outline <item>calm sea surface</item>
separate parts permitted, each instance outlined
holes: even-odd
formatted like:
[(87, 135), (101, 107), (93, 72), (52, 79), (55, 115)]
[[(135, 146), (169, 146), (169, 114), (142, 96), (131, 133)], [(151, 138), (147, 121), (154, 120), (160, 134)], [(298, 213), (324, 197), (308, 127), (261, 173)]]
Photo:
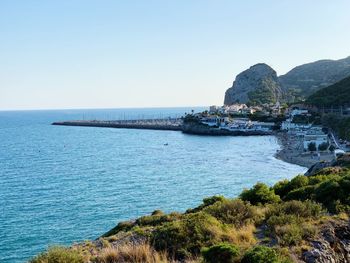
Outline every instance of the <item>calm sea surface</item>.
[(68, 244), (86, 239), (94, 239), (113, 227), (119, 221), (133, 218), (150, 213), (157, 208), (167, 212), (174, 211), (183, 211), (200, 203), (203, 197), (220, 194), (230, 197), (236, 197), (243, 188), (252, 186), (258, 181), (272, 184), (283, 178), (288, 178), (305, 171), (305, 168), (283, 162), (274, 158), (274, 154), (279, 147), (274, 137), (208, 137), (182, 134), (182, 132), (79, 127), (50, 126), (51, 122), (60, 120), (89, 119), (156, 118), (170, 116), (178, 116), (191, 110), (187, 108), (152, 109), (80, 110), (0, 112), (0, 262), (24, 262), (34, 255), (53, 244)]

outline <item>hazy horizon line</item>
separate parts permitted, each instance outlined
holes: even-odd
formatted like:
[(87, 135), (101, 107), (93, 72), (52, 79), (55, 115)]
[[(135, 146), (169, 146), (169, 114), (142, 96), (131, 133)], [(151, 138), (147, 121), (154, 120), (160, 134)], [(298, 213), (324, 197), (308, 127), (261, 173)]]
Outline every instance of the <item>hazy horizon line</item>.
[(105, 107), (107, 108), (101, 107), (103, 108), (99, 107), (93, 108), (95, 107), (88, 108), (90, 107), (74, 108), (45, 108), (25, 109), (0, 109), (0, 112), (9, 112), (18, 111), (16, 112), (23, 111), (54, 111), (73, 110), (107, 110), (126, 109), (159, 109), (164, 108), (162, 109), (179, 108), (195, 108), (208, 107), (211, 105), (193, 105), (191, 106), (159, 106), (131, 107)]

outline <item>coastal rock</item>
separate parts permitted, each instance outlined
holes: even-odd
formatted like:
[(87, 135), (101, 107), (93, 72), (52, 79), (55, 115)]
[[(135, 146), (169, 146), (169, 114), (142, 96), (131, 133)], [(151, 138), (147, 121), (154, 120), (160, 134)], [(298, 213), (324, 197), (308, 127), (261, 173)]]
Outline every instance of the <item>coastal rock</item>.
[(330, 222), (322, 228), (320, 238), (311, 242), (311, 249), (303, 253), (302, 258), (305, 262), (310, 263), (327, 263), (331, 262), (338, 263), (343, 263), (350, 262), (350, 229), (349, 222)]
[(263, 63), (255, 65), (244, 71), (238, 75), (233, 83), (232, 87), (227, 90), (225, 94), (224, 105), (231, 105), (235, 103), (249, 103), (253, 104), (274, 103), (282, 99), (282, 88), (276, 73), (271, 67)]
[(314, 175), (318, 172), (325, 168), (332, 167), (334, 163), (333, 162), (329, 162), (323, 161), (324, 162), (320, 162), (316, 163), (310, 167), (306, 173), (303, 175), (307, 176), (311, 176)]
[(335, 160), (329, 162), (325, 161), (319, 162), (311, 166), (308, 170), (304, 175), (307, 176), (311, 176), (317, 174), (321, 169), (323, 174), (333, 174), (339, 172), (342, 168), (343, 167), (349, 167), (350, 165), (350, 154), (348, 153), (341, 156), (339, 157)]

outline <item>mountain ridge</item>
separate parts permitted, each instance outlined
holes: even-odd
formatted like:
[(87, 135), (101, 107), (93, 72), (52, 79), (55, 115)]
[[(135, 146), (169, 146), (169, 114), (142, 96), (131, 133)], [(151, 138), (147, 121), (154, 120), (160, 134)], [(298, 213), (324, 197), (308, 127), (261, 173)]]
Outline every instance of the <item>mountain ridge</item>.
[[(282, 102), (292, 102), (306, 99), (307, 97), (321, 89), (330, 86), (343, 79), (350, 76), (350, 56), (338, 60), (324, 59), (296, 66), (285, 74), (278, 76), (274, 69), (264, 63), (259, 63), (254, 65), (238, 74), (232, 86), (225, 91), (224, 105), (230, 105), (236, 103), (241, 103), (256, 104)], [(256, 76), (255, 67), (265, 67), (264, 75), (259, 72)]]

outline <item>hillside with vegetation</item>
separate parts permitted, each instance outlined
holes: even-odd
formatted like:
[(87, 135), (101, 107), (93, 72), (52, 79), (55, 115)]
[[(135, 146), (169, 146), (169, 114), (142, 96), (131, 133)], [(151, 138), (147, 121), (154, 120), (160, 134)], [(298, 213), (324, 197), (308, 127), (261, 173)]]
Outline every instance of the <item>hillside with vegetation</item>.
[[(339, 111), (340, 106), (344, 110), (350, 106), (350, 76), (328, 87), (322, 89), (313, 94), (306, 100), (306, 104), (312, 105), (317, 107), (321, 109), (334, 109)], [(339, 136), (341, 138), (348, 140), (350, 140), (350, 116), (341, 116), (343, 115), (329, 113), (322, 116), (322, 123), (324, 126), (332, 128)]]
[(220, 196), (205, 198), (202, 204), (183, 213), (174, 212), (167, 214), (159, 210), (137, 219), (120, 223), (97, 240), (84, 242), (70, 247), (54, 247), (32, 259), (31, 263), (50, 262), (93, 262), (97, 263), (128, 262), (193, 262), (222, 263), (239, 262), (248, 263), (327, 262), (349, 262), (350, 231), (348, 215), (350, 211), (350, 156), (342, 156), (333, 167), (324, 169), (311, 176), (299, 175), (291, 180), (283, 180), (270, 187), (260, 182), (250, 189), (244, 190), (238, 198), (231, 199)]
[(349, 105), (350, 103), (350, 77), (348, 77), (334, 84), (320, 90), (311, 95), (306, 101), (306, 103), (314, 106), (321, 107), (336, 107), (340, 106)]
[(279, 77), (284, 89), (290, 93), (306, 98), (315, 92), (323, 88), (333, 84), (345, 78), (350, 76), (350, 57), (338, 60), (321, 60), (301, 65), (294, 68), (285, 74)]

